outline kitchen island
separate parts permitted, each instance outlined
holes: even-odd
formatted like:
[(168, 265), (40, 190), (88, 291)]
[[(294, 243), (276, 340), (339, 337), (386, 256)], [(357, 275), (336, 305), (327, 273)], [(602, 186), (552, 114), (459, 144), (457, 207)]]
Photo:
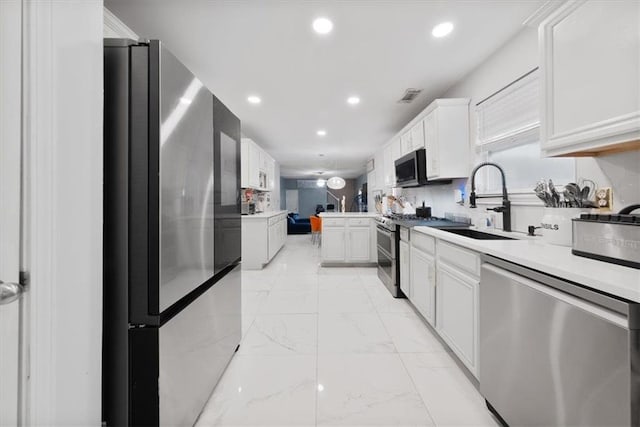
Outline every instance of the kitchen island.
[(322, 220), (322, 237), (321, 260), (322, 266), (373, 266), (377, 263), (376, 240), (376, 227), (373, 218), (380, 215), (376, 213), (360, 212), (323, 212), (319, 214)]

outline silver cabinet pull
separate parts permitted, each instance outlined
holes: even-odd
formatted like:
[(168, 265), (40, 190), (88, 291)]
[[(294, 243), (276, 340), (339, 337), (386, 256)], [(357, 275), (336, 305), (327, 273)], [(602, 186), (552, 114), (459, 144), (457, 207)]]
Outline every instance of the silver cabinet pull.
[(19, 299), (23, 292), (23, 286), (17, 283), (7, 283), (0, 281), (0, 305), (8, 304)]

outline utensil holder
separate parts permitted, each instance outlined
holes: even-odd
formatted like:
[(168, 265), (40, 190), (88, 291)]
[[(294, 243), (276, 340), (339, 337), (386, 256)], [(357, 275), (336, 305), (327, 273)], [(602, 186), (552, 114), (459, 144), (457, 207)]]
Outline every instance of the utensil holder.
[(550, 244), (572, 247), (572, 219), (579, 217), (580, 213), (585, 213), (591, 210), (587, 208), (544, 208), (544, 214), (541, 220), (542, 240)]

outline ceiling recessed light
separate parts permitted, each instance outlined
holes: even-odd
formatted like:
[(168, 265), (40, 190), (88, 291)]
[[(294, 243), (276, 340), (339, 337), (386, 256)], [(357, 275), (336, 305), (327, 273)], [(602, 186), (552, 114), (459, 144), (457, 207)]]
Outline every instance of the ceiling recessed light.
[(326, 130), (322, 130), (322, 129), (316, 132), (318, 136), (326, 136), (327, 133)]
[(360, 98), (356, 96), (352, 96), (347, 99), (347, 103), (351, 105), (356, 105), (360, 103)]
[(180, 98), (180, 102), (184, 104), (188, 105), (192, 103), (192, 100), (185, 97), (181, 97), (183, 98)]
[(444, 37), (451, 33), (454, 27), (452, 23), (450, 22), (444, 22), (435, 26), (432, 31), (432, 35), (437, 38), (438, 38)]
[(314, 20), (312, 25), (315, 32), (319, 34), (327, 34), (331, 32), (333, 28), (333, 24), (332, 21), (327, 18), (323, 17), (321, 17)]
[(261, 102), (261, 98), (257, 96), (253, 95), (247, 98), (247, 101), (252, 104), (260, 104)]

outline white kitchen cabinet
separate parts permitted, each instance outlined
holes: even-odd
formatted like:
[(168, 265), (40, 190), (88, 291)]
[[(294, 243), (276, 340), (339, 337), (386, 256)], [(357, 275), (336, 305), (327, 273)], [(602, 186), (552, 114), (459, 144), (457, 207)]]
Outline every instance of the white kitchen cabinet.
[(419, 120), (410, 130), (411, 138), (411, 146), (410, 151), (414, 151), (425, 147), (425, 134), (424, 129), (423, 120)]
[(278, 184), (275, 178), (276, 162), (271, 156), (259, 147), (255, 142), (248, 138), (243, 138), (241, 144), (241, 188), (251, 188), (263, 191), (273, 191)]
[(473, 374), (477, 376), (478, 358), (478, 309), (479, 279), (465, 274), (438, 259), (437, 266), (436, 311), (437, 315), (436, 328), (440, 335), (454, 352)]
[(323, 227), (322, 233), (321, 252), (323, 262), (346, 262), (346, 243), (345, 234), (346, 230), (345, 227)]
[(556, 9), (539, 27), (542, 91), (541, 138), (541, 148), (543, 156), (585, 156), (605, 152), (640, 148), (640, 2), (633, 0), (620, 1), (571, 1)]
[(470, 170), (469, 109), (469, 99), (437, 99), (427, 108), (428, 112), (423, 120), (424, 132), (424, 144), (426, 149), (427, 165), (427, 178), (432, 179), (447, 179), (467, 177)]
[(376, 262), (375, 247), (376, 243), (375, 232), (376, 227), (371, 217), (356, 214), (352, 215), (321, 215), (322, 223), (321, 260), (323, 265), (342, 264), (372, 264)]
[(347, 261), (352, 262), (369, 262), (370, 258), (370, 226), (349, 226), (347, 233)]
[(400, 241), (399, 246), (400, 272), (400, 287), (405, 296), (411, 300), (412, 296), (411, 288), (410, 273), (410, 248), (408, 243), (404, 241)]
[(411, 130), (406, 130), (406, 131), (402, 133), (400, 137), (401, 151), (401, 156), (403, 156), (411, 152), (413, 147)]
[(478, 370), (479, 309), (478, 302), (481, 259), (478, 253), (463, 247), (441, 240), (436, 240), (437, 267), (436, 310), (437, 315), (436, 330), (473, 375), (478, 376)]
[(385, 182), (385, 167), (384, 154), (384, 150), (379, 150), (375, 155), (374, 161), (374, 165), (375, 179), (374, 181), (376, 185), (375, 189), (384, 190)]
[(419, 249), (412, 245), (410, 249), (410, 269), (411, 293), (410, 300), (417, 310), (422, 314), (429, 324), (435, 327), (435, 304), (436, 270), (434, 257)]
[(241, 230), (242, 238), (242, 268), (246, 270), (257, 269), (262, 269), (264, 265), (268, 264), (284, 245), (286, 240), (287, 211), (278, 211), (253, 215), (242, 215), (242, 222)]
[(253, 188), (258, 189), (260, 182), (259, 175), (260, 149), (251, 139), (243, 138), (241, 142), (241, 188)]

